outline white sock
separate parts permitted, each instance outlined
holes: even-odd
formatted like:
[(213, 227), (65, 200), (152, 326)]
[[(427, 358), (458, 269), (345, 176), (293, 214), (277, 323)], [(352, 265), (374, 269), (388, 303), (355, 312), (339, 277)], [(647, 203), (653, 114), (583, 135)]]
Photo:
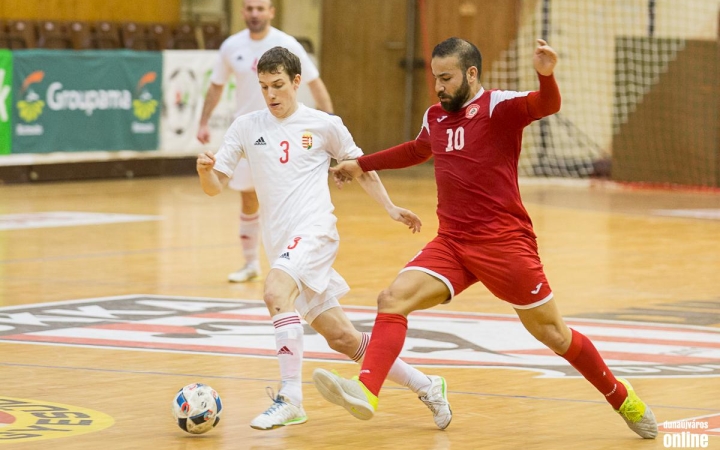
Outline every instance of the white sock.
[(275, 330), (276, 349), (280, 367), (282, 385), (278, 394), (282, 394), (287, 400), (296, 405), (301, 406), (303, 398), (302, 389), (303, 336), (304, 332), (299, 315), (295, 312), (281, 313), (272, 317)]
[[(396, 383), (407, 387), (415, 393), (424, 395), (429, 387), (431, 383), (430, 379), (424, 374), (415, 368), (406, 363), (398, 357), (390, 368), (387, 378)], [(370, 333), (362, 333), (361, 343), (358, 349), (352, 359), (356, 362), (361, 363), (370, 340)]]
[(247, 215), (241, 212), (240, 217), (240, 222), (239, 233), (242, 247), (243, 255), (247, 264), (256, 264), (259, 269), (258, 259), (260, 238), (260, 227), (259, 214), (257, 213), (251, 215)]

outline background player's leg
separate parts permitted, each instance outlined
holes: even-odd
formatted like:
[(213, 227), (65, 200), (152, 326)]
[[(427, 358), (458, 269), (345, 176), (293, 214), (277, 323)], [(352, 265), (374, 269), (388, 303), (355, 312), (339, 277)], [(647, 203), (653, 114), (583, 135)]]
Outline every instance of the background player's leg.
[(247, 159), (241, 159), (234, 172), (227, 187), (240, 192), (241, 206), (239, 232), (245, 265), (238, 271), (229, 274), (228, 279), (232, 282), (245, 282), (255, 279), (261, 275), (259, 260), (260, 226), (258, 213), (259, 209), (259, 202), (254, 189), (254, 183)]

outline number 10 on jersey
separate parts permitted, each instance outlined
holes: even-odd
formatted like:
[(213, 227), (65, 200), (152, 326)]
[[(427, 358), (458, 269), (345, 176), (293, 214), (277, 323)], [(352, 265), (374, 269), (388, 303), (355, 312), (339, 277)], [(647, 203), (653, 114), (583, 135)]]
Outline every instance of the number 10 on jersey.
[(446, 150), (448, 152), (455, 150), (460, 150), (464, 148), (465, 140), (464, 131), (464, 127), (461, 126), (454, 130), (452, 129), (447, 129), (448, 140)]

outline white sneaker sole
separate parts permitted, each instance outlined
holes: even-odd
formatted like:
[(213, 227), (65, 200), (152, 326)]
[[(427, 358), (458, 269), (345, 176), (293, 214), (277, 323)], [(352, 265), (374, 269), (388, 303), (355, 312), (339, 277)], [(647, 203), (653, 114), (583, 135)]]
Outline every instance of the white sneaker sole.
[(342, 388), (336, 377), (332, 373), (322, 369), (316, 369), (313, 373), (313, 380), (317, 390), (328, 401), (332, 403), (343, 407), (352, 415), (361, 420), (370, 420), (374, 415), (374, 410), (370, 404), (347, 394)]

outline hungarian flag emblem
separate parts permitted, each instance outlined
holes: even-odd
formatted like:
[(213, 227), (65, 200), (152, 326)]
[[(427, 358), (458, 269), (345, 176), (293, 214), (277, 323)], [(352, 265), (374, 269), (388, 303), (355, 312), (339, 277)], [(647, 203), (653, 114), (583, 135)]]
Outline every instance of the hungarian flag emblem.
[(302, 147), (307, 150), (311, 150), (313, 143), (313, 138), (312, 133), (308, 132), (304, 132), (302, 138)]

